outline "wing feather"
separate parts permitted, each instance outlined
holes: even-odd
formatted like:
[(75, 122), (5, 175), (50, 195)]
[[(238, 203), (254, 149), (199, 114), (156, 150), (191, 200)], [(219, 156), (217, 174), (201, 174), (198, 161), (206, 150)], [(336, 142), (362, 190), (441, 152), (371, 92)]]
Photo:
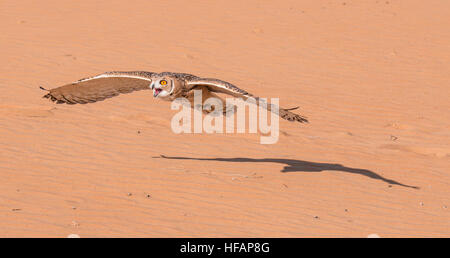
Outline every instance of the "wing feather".
[[(258, 97), (232, 84), (218, 79), (208, 78), (196, 78), (186, 83), (192, 89), (198, 86), (206, 86), (210, 91), (214, 92), (227, 94), (235, 97), (242, 98), (246, 100), (249, 98), (254, 98), (258, 103), (261, 99)], [(308, 121), (306, 117), (297, 114), (290, 111), (294, 109), (289, 109), (279, 108), (279, 116), (284, 119), (290, 121), (296, 121), (302, 123), (307, 123)], [(274, 105), (272, 104), (263, 105), (267, 110), (272, 112)]]
[(52, 89), (45, 95), (43, 97), (51, 100), (59, 104), (63, 103), (70, 104), (83, 104), (96, 102), (122, 94), (129, 93), (140, 90), (150, 89), (151, 77), (153, 73), (141, 71), (132, 71), (130, 72), (108, 72), (91, 77), (82, 79), (66, 85)]
[(210, 91), (215, 92), (222, 93), (230, 95), (237, 97), (241, 97), (245, 99), (246, 99), (250, 97), (256, 97), (251, 94), (244, 90), (243, 90), (232, 84), (218, 79), (208, 78), (195, 78), (194, 80), (188, 81), (187, 85), (192, 87), (199, 86), (207, 86)]

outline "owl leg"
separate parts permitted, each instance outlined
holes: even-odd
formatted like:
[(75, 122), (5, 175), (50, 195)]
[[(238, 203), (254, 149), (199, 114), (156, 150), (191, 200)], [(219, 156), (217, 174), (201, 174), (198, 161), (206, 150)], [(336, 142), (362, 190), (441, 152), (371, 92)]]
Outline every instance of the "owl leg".
[[(194, 91), (189, 92), (186, 97), (191, 103), (191, 107), (199, 110), (201, 109), (204, 114), (209, 114), (213, 112), (219, 112), (226, 116), (232, 114), (237, 111), (237, 107), (234, 105), (230, 106), (226, 106), (226, 101), (222, 98), (216, 94), (212, 92), (206, 87), (200, 86), (193, 89), (202, 91), (202, 104), (195, 103)], [(214, 104), (218, 102), (221, 104), (222, 108), (221, 110), (217, 110), (218, 107)], [(212, 101), (211, 98), (215, 98), (215, 101)]]
[[(205, 114), (209, 114), (213, 112), (217, 113), (220, 112), (219, 108), (222, 108), (222, 111), (225, 104), (225, 101), (217, 95), (207, 90), (206, 91), (203, 95), (203, 103), (202, 108), (203, 106), (203, 111)], [(213, 98), (215, 99), (213, 102), (211, 98)], [(219, 106), (221, 105), (222, 107)]]
[[(200, 86), (195, 88), (186, 96), (189, 101), (191, 102), (191, 106), (197, 110), (201, 110), (204, 114), (208, 114), (216, 111), (217, 107), (215, 103), (219, 102), (222, 106), (223, 108), (225, 101), (217, 95), (211, 92), (207, 87)], [(201, 90), (202, 98), (201, 103), (195, 102), (195, 95), (194, 91), (199, 91), (197, 90)], [(211, 98), (215, 98), (215, 101), (212, 101)]]

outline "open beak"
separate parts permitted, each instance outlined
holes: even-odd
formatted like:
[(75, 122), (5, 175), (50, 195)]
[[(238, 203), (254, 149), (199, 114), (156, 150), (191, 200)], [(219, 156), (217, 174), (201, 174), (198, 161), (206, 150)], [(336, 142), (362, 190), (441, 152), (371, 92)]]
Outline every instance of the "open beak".
[(153, 91), (153, 96), (156, 97), (157, 97), (162, 90), (161, 88), (155, 88), (155, 84), (152, 82), (150, 85), (150, 87)]
[(153, 91), (153, 96), (156, 97), (157, 97), (162, 90), (163, 89), (158, 88), (154, 88)]

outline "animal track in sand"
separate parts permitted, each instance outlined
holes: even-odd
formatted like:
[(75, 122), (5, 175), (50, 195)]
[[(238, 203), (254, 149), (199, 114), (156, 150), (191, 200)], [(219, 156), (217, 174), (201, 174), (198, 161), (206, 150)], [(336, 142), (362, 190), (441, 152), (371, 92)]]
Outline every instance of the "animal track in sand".
[(333, 135), (340, 137), (345, 137), (354, 136), (354, 134), (350, 132), (346, 131), (339, 131), (337, 132), (332, 132)]
[(393, 122), (388, 124), (384, 127), (390, 127), (401, 130), (413, 130), (418, 129), (414, 126), (410, 125), (396, 122)]
[(23, 106), (7, 105), (3, 105), (1, 106), (0, 107), (0, 115), (5, 116), (14, 116), (35, 117), (47, 117), (55, 115), (53, 114), (52, 110), (57, 109), (55, 108), (46, 107), (38, 106)]

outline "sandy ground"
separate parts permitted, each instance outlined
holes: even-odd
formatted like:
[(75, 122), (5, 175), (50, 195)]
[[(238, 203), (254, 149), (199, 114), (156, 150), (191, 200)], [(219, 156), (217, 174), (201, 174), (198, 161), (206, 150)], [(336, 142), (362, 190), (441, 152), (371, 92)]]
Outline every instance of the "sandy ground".
[[(366, 237), (371, 233), (383, 237), (450, 237), (450, 103), (449, 99), (450, 67), (450, 4), (447, 0), (418, 1), (414, 0), (320, 1), (206, 1), (157, 1), (0, 1), (0, 237), (65, 237), (71, 233), (85, 237)], [(175, 111), (170, 110), (170, 103), (153, 100), (150, 90), (130, 94), (89, 105), (58, 105), (43, 99), (39, 84), (50, 88), (109, 70), (177, 71), (226, 80), (262, 97), (279, 97), (281, 106), (301, 106), (300, 113), (309, 117), (311, 124), (303, 125), (280, 121), (282, 135), (276, 145), (259, 145), (259, 135), (176, 135), (170, 131), (170, 120)], [(164, 160), (160, 155), (179, 158)]]

